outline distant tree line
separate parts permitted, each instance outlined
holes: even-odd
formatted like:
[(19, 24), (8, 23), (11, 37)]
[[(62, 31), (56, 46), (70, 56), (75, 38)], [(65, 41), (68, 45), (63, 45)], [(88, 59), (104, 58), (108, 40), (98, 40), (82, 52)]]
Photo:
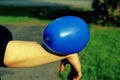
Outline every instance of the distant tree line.
[(68, 6), (59, 5), (57, 6), (58, 5), (54, 6), (11, 6), (7, 5), (6, 7), (6, 5), (2, 5), (1, 7), (0, 5), (0, 15), (5, 16), (24, 16), (33, 17), (41, 19), (55, 19), (62, 16), (69, 15), (75, 15), (80, 17), (86, 20), (86, 22), (90, 22), (91, 20), (91, 18), (90, 18), (92, 14), (92, 12), (90, 11), (85, 11), (81, 9), (77, 10), (76, 9), (72, 9)]

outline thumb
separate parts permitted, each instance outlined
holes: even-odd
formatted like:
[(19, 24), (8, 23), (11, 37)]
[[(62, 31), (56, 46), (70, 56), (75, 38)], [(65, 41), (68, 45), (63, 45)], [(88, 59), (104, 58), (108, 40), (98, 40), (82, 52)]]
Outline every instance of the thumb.
[(65, 64), (62, 62), (61, 61), (60, 68), (59, 72), (63, 72), (65, 69)]

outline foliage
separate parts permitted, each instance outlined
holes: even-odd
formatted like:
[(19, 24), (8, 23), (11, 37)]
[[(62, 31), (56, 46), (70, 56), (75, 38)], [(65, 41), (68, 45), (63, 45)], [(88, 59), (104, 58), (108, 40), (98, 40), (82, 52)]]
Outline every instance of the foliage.
[[(120, 29), (116, 28), (110, 28), (106, 27), (104, 28), (100, 27), (94, 28), (96, 27), (91, 27), (90, 30), (91, 34), (91, 38), (89, 43), (87, 47), (81, 52), (80, 51), (79, 56), (81, 61), (82, 67), (82, 75), (83, 75), (81, 80), (120, 80), (120, 75), (119, 77), (120, 71), (120, 60), (119, 56), (120, 57), (119, 53), (120, 51), (119, 46), (120, 48), (120, 41), (119, 43), (120, 37)], [(66, 77), (67, 77), (68, 69), (70, 69), (70, 68), (69, 66), (66, 72), (61, 74), (63, 77), (64, 75), (63, 80), (67, 80)]]
[(120, 8), (119, 10), (120, 6), (120, 0), (94, 0), (93, 4), (92, 5), (93, 9), (94, 9), (93, 13), (95, 14), (94, 17), (94, 22), (98, 24), (101, 24), (107, 26), (105, 25), (110, 26), (109, 24), (113, 24), (117, 26), (120, 26), (119, 19), (117, 16), (120, 16), (119, 13), (120, 15)]

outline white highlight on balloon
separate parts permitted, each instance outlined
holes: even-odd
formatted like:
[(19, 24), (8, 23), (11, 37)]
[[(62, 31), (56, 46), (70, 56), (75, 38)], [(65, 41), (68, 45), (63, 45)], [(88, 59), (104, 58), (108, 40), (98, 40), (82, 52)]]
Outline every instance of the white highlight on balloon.
[(65, 32), (63, 33), (62, 34), (61, 32), (60, 37), (64, 37), (72, 33), (70, 32)]

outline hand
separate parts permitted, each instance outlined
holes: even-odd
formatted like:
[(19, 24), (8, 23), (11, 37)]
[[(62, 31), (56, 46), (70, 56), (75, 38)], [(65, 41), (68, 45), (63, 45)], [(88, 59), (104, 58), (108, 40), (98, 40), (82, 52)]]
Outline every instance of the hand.
[(72, 54), (74, 55), (70, 55), (68, 58), (61, 60), (60, 68), (60, 72), (63, 72), (64, 71), (67, 64), (70, 64), (71, 68), (71, 70), (68, 76), (68, 80), (79, 80), (80, 79), (82, 75), (81, 71), (81, 67), (79, 59), (77, 54)]

